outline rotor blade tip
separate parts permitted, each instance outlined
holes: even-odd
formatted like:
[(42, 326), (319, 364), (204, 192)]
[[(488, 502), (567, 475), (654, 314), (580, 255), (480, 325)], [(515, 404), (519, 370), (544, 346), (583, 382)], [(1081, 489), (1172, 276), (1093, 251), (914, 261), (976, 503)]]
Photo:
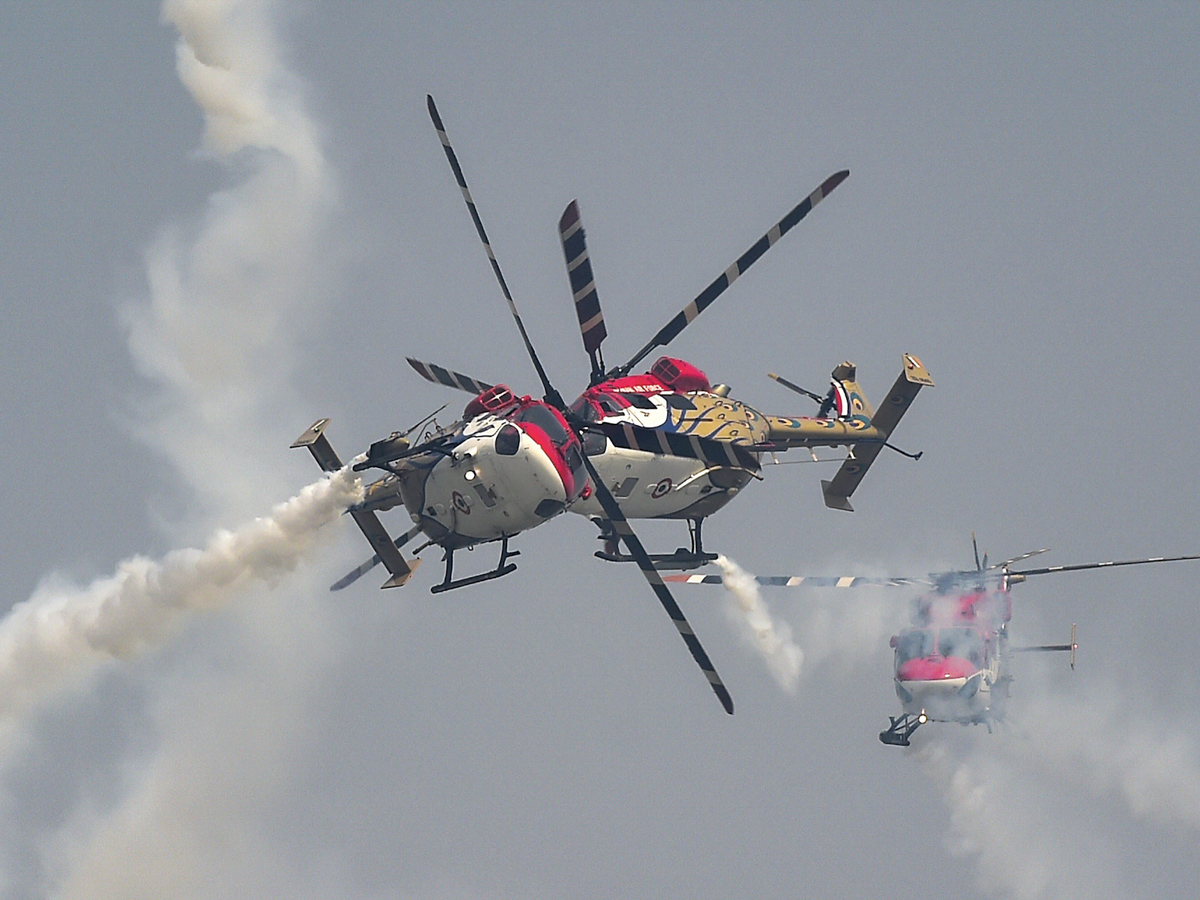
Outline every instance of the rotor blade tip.
[(568, 228), (576, 222), (580, 217), (577, 200), (573, 199), (566, 207), (560, 219), (559, 227), (560, 231)]
[(847, 178), (848, 178), (850, 173), (849, 168), (835, 173), (828, 178), (822, 186), (822, 194), (826, 195), (833, 190)]

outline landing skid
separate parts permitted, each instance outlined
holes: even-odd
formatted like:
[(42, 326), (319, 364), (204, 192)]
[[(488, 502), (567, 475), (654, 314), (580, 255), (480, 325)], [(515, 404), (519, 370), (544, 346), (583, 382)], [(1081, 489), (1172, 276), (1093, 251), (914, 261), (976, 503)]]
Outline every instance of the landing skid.
[[(691, 549), (679, 548), (672, 553), (662, 554), (647, 554), (657, 570), (686, 570), (700, 567), (717, 560), (718, 554), (704, 552), (702, 545), (701, 526), (702, 518), (688, 519)], [(603, 549), (595, 552), (595, 556), (600, 559), (613, 562), (636, 562), (636, 558), (620, 551), (619, 538), (610, 521), (594, 517), (593, 521), (601, 530), (599, 538), (603, 543)]]
[(515, 563), (508, 563), (509, 558), (520, 555), (520, 551), (509, 551), (508, 546), (508, 538), (504, 537), (502, 541), (502, 546), (499, 560), (495, 569), (457, 580), (453, 579), (453, 556), (455, 551), (449, 548), (445, 552), (445, 574), (443, 582), (431, 588), (431, 593), (435, 594), (462, 587), (496, 579), (515, 571), (517, 567)]
[(900, 717), (890, 716), (890, 727), (878, 735), (882, 743), (895, 746), (910, 746), (910, 736), (928, 719), (923, 715), (906, 714)]
[[(716, 560), (718, 554), (712, 553), (694, 553), (684, 548), (680, 548), (673, 553), (669, 554), (648, 554), (656, 570), (686, 570), (700, 567)], [(596, 551), (594, 555), (600, 559), (613, 562), (636, 562), (635, 557), (615, 551), (611, 552), (606, 550)]]

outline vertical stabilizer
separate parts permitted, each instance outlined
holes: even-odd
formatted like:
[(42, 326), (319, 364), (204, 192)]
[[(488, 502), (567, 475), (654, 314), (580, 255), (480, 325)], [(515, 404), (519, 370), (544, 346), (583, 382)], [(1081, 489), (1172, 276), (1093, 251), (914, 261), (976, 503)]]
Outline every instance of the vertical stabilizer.
[[(407, 582), (419, 563), (420, 559), (406, 560), (395, 544), (375, 512), (364, 510), (351, 510), (350, 514), (392, 577), (382, 587), (399, 587)], [(316, 422), (292, 444), (292, 448), (307, 447), (320, 467), (328, 473), (342, 469), (342, 462), (323, 433), (330, 420), (324, 417)]]

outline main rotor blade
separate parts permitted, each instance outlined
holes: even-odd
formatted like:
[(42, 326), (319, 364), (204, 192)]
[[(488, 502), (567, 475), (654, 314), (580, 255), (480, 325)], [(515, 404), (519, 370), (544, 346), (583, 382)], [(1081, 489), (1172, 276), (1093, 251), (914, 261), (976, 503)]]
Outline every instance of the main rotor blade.
[(1185, 555), (1172, 557), (1157, 557), (1123, 561), (1112, 561), (1060, 566), (1054, 566), (1028, 570), (1009, 572), (1010, 575), (1028, 576), (1082, 570), (1119, 567), (1176, 561), (1200, 560), (1200, 555)]
[(572, 200), (562, 215), (558, 225), (575, 306), (585, 348), (589, 355), (592, 367), (590, 384), (595, 385), (604, 379), (604, 366), (600, 347), (607, 333), (599, 301), (577, 202)]
[[(851, 588), (867, 586), (898, 587), (925, 587), (932, 584), (927, 579), (913, 578), (883, 578), (852, 576), (795, 576), (755, 576), (755, 580), (759, 585), (782, 587)], [(681, 574), (664, 576), (663, 581), (690, 584), (724, 584), (723, 576), (714, 574), (700, 574), (690, 575)]]
[(733, 703), (732, 698), (685, 616), (665, 584), (663, 577), (654, 566), (646, 551), (622, 512), (618, 503), (601, 478), (590, 459), (584, 454), (584, 461), (589, 473), (599, 501), (607, 517), (635, 560), (644, 577), (672, 620), (696, 662), (704, 673), (718, 699), (727, 713), (733, 715)]
[(526, 331), (491, 245), (464, 176), (431, 94), (427, 96), (428, 110), (477, 231), (492, 266), (493, 270), (544, 390), (546, 402), (561, 409), (565, 406), (561, 397), (551, 384), (543, 368)]
[(419, 361), (412, 358), (406, 358), (407, 362), (424, 378), (429, 381), (477, 395), (493, 387), (493, 385), (460, 373), (429, 363)]
[(665, 346), (673, 339), (786, 233), (800, 221), (825, 197), (850, 175), (849, 170), (842, 170), (830, 176), (815, 190), (787, 214), (658, 332), (634, 357), (611, 373), (615, 377), (627, 375), (635, 365), (656, 348)]
[(1049, 552), (1050, 548), (1043, 548), (1027, 552), (1015, 557), (1011, 558), (1001, 563), (991, 565), (986, 568), (995, 569), (1006, 569), (1014, 563), (1019, 562), (1037, 555)]

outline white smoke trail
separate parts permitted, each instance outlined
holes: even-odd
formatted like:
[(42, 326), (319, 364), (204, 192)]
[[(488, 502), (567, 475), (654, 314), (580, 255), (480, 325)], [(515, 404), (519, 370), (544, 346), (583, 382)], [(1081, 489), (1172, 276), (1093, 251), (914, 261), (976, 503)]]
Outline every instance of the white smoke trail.
[[(282, 419), (291, 396), (297, 344), (321, 316), (320, 305), (338, 262), (325, 224), (336, 196), (335, 180), (324, 160), (317, 126), (305, 112), (302, 86), (282, 62), (269, 0), (165, 0), (162, 17), (179, 31), (176, 72), (204, 115), (204, 151), (238, 179), (211, 196), (198, 223), (164, 228), (145, 254), (150, 296), (126, 303), (122, 313), (133, 360), (155, 390), (130, 425), (137, 435), (170, 462), (187, 490), (194, 525), (204, 534), (217, 522), (253, 516), (262, 496), (282, 496), (291, 489), (284, 467), (257, 465), (264, 445), (281, 440), (271, 424)], [(196, 516), (197, 500), (207, 503), (207, 521)], [(289, 430), (309, 415), (287, 416)]]
[(803, 652), (793, 639), (788, 623), (774, 621), (753, 577), (725, 555), (717, 555), (716, 564), (722, 569), (722, 581), (735, 603), (728, 608), (731, 619), (743, 627), (746, 638), (763, 658), (779, 686), (788, 693), (796, 693), (804, 656)]
[(1136, 714), (1137, 707), (1117, 684), (1104, 684), (1094, 697), (1061, 696), (1044, 691), (1023, 698), (1012, 725), (974, 742), (953, 731), (940, 733), (914, 754), (943, 791), (952, 816), (946, 844), (953, 854), (975, 858), (980, 884), (990, 895), (1031, 900), (1088, 895), (1138, 895), (1140, 886), (1129, 881), (1138, 864), (1128, 849), (1114, 843), (1112, 836), (1124, 819), (1126, 829), (1172, 834), (1188, 843), (1200, 833), (1200, 736), (1179, 721), (1151, 721)]
[[(0, 682), (14, 688), (1, 707), (11, 713), (96, 669), (96, 663), (158, 645), (163, 661), (149, 680), (143, 665), (123, 668), (152, 727), (153, 743), (132, 760), (122, 757), (101, 799), (73, 792), (55, 809), (27, 802), (3, 809), (9, 846), (0, 848), (0, 895), (69, 898), (299, 895), (263, 826), (306, 737), (307, 707), (325, 687), (319, 674), (336, 644), (317, 602), (293, 596), (287, 604), (235, 603), (212, 623), (223, 644), (214, 649), (211, 633), (197, 628), (193, 643), (169, 640), (191, 618), (186, 612), (255, 598), (254, 585), (281, 577), (309, 548), (317, 526), (342, 510), (355, 491), (347, 476), (323, 480), (265, 518), (231, 532), (217, 531), (217, 523), (248, 521), (274, 499), (293, 494), (301, 459), (283, 461), (285, 444), (313, 415), (293, 397), (298, 348), (320, 323), (341, 258), (329, 227), (337, 191), (316, 124), (306, 112), (303, 86), (288, 68), (274, 18), (283, 6), (274, 0), (163, 0), (162, 19), (177, 30), (176, 73), (204, 116), (203, 156), (223, 166), (225, 184), (210, 196), (199, 217), (164, 227), (145, 252), (148, 295), (130, 299), (121, 311), (131, 355), (152, 392), (137, 408), (128, 428), (168, 463), (188, 517), (167, 524), (175, 540), (205, 548), (126, 562), (112, 577), (81, 589), (48, 582), (2, 630), (6, 636)], [(70, 750), (52, 745), (41, 751), (62, 755), (70, 779)], [(196, 658), (220, 652), (220, 666), (196, 665)], [(18, 771), (23, 761), (15, 755), (5, 762)], [(83, 766), (82, 776), (106, 775)]]
[(173, 634), (187, 612), (217, 609), (229, 603), (250, 581), (273, 581), (294, 568), (315, 539), (319, 527), (337, 518), (347, 505), (361, 498), (361, 482), (347, 469), (307, 486), (298, 495), (275, 507), (270, 516), (253, 520), (233, 531), (217, 531), (203, 549), (174, 550), (158, 561), (136, 556), (123, 562), (113, 575), (76, 588), (56, 576), (46, 579), (29, 600), (17, 604), (0, 622), (0, 720), (21, 712), (73, 681), (83, 678), (105, 660), (125, 658), (159, 644)]

